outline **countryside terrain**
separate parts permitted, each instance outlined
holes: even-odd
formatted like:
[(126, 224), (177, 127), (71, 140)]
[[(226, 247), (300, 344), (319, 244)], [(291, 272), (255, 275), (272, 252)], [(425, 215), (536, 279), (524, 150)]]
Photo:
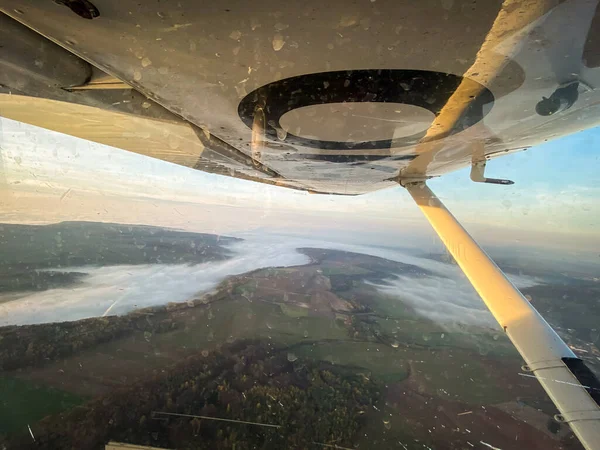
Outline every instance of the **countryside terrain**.
[[(309, 263), (290, 267), (269, 267), (227, 277), (212, 290), (191, 296), (187, 301), (135, 309), (129, 313), (71, 321), (0, 327), (0, 443), (6, 448), (77, 448), (102, 449), (109, 440), (162, 448), (303, 448), (462, 449), (466, 448), (533, 449), (581, 449), (567, 427), (552, 420), (556, 411), (536, 380), (522, 375), (521, 359), (501, 331), (484, 326), (450, 326), (427, 319), (397, 297), (382, 294), (378, 286), (399, 275), (413, 278), (433, 276), (428, 269), (369, 255), (329, 249), (299, 248)], [(0, 267), (0, 290), (6, 302), (16, 302), (26, 293), (76, 286), (86, 282), (86, 271), (72, 272), (72, 267), (130, 264), (203, 264), (237, 257), (230, 247), (237, 239), (148, 227), (87, 223), (66, 223), (49, 226), (3, 225), (0, 231), (0, 251), (5, 255)], [(591, 280), (568, 279), (555, 285), (541, 284), (522, 290), (597, 371), (599, 360), (594, 335), (600, 313), (593, 307), (586, 309), (584, 300), (598, 299), (598, 286)], [(578, 299), (562, 306), (556, 296)]]

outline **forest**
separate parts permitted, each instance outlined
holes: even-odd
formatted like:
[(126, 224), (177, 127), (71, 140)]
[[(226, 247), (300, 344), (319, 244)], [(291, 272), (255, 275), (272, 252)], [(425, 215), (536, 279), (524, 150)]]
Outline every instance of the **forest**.
[(102, 449), (107, 442), (112, 441), (165, 448), (192, 449), (322, 448), (329, 445), (350, 446), (355, 435), (361, 427), (363, 414), (379, 400), (383, 386), (366, 374), (303, 358), (289, 359), (286, 352), (260, 341), (245, 341), (223, 347), (219, 351), (198, 353), (157, 374), (151, 379), (113, 391), (69, 411), (45, 418), (31, 427), (31, 434), (26, 432), (5, 438), (5, 448), (66, 449)]

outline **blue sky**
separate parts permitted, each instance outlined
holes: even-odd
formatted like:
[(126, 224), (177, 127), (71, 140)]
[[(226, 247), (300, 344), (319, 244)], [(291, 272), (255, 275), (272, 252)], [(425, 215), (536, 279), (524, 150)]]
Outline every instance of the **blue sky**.
[[(477, 221), (475, 215), (478, 207), (481, 215), (491, 214), (492, 218), (508, 227), (513, 220), (516, 226), (551, 231), (579, 232), (597, 236), (600, 222), (600, 128), (594, 128), (539, 145), (525, 151), (488, 161), (486, 176), (511, 179), (516, 183), (511, 186), (501, 186), (469, 183), (469, 169), (464, 169), (431, 181), (431, 185), (450, 206), (456, 205), (458, 211), (468, 210), (468, 220)], [(488, 210), (502, 211), (503, 219)]]
[[(592, 187), (600, 187), (600, 127), (577, 133), (536, 146), (524, 151), (496, 159), (489, 163), (488, 175), (492, 177), (511, 177), (517, 182), (520, 189), (526, 189), (538, 186), (542, 186), (551, 190), (558, 190), (567, 188), (574, 185)], [(467, 171), (463, 170), (442, 177), (437, 183), (441, 188), (452, 188), (464, 178)]]

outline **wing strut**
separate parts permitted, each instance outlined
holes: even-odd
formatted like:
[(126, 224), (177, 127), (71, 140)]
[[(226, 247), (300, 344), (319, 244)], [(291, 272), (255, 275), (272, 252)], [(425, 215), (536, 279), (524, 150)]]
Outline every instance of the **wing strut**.
[(587, 450), (600, 450), (600, 383), (589, 369), (572, 351), (491, 259), (481, 248), (423, 181), (404, 184), (406, 188), (469, 280), (525, 361), (524, 369), (534, 374), (560, 412), (554, 419), (568, 424)]

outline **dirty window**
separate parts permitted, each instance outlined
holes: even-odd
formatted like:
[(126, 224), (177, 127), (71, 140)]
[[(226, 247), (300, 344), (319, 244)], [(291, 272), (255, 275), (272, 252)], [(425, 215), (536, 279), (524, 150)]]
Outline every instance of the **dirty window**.
[[(459, 266), (477, 266), (462, 243), (425, 213), (441, 200), (542, 317), (590, 371), (568, 383), (549, 376), (546, 384), (589, 394), (590, 406), (599, 401), (593, 374), (600, 374), (599, 127), (598, 15), (596, 2), (467, 2), (447, 0), (402, 5), (380, 0), (351, 4), (310, 2), (292, 6), (264, 0), (254, 4), (145, 3), (77, 0), (44, 3), (0, 1), (0, 35), (6, 38), (0, 53), (0, 439), (1, 448), (86, 449), (471, 449), (580, 450), (591, 427), (584, 425), (582, 444), (571, 428), (575, 419), (556, 407), (542, 386), (543, 375), (524, 363), (520, 338), (490, 311)], [(426, 185), (440, 198), (416, 204), (411, 192)]]

